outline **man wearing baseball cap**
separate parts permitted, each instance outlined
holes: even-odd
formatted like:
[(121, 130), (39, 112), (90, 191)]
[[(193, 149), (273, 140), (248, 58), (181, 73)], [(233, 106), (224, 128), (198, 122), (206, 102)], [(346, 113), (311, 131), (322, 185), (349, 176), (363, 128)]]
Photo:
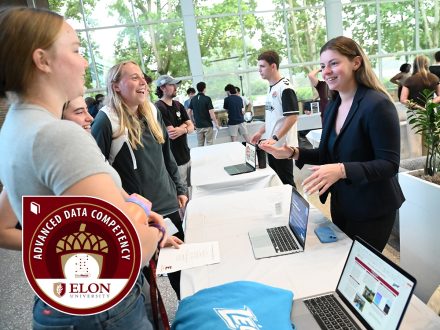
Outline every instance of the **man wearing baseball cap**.
[(182, 181), (190, 187), (190, 152), (187, 141), (187, 134), (194, 131), (194, 126), (187, 113), (183, 105), (179, 102), (173, 99), (176, 95), (177, 86), (181, 81), (174, 78), (168, 75), (162, 75), (157, 79), (156, 84), (157, 85), (156, 94), (160, 99), (155, 104), (161, 113), (171, 141), (171, 150), (176, 161)]
[(157, 79), (156, 83), (157, 87), (160, 87), (168, 84), (169, 85), (177, 85), (181, 83), (181, 80), (174, 79), (172, 76), (166, 75), (162, 75)]

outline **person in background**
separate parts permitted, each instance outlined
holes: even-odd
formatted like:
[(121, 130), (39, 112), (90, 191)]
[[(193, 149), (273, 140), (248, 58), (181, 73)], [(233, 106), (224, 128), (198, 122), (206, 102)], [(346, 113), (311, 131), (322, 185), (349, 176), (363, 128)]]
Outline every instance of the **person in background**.
[(400, 72), (398, 73), (390, 79), (390, 82), (395, 84), (398, 85), (398, 90), (397, 92), (399, 101), (401, 95), (402, 87), (405, 82), (411, 75), (410, 71), (411, 69), (411, 65), (407, 63), (405, 63), (400, 66)]
[(171, 150), (177, 163), (182, 181), (188, 188), (190, 185), (190, 173), (191, 167), (190, 152), (187, 139), (187, 134), (194, 131), (194, 126), (189, 117), (183, 105), (176, 100), (172, 100), (176, 97), (177, 86), (181, 81), (177, 80), (170, 76), (166, 75), (162, 75), (157, 79), (156, 84), (157, 85), (156, 94), (160, 99), (155, 104), (160, 111), (167, 130), (170, 141)]
[(419, 106), (424, 107), (426, 102), (421, 98), (421, 92), (427, 89), (436, 93), (437, 96), (433, 99), (434, 103), (440, 103), (440, 91), (439, 78), (435, 75), (428, 71), (428, 67), (429, 61), (427, 57), (423, 55), (419, 55), (414, 59), (413, 68), (413, 73), (403, 84), (402, 90), (400, 98), (400, 102), (406, 105), (409, 100), (411, 100), (419, 105)]
[(198, 146), (211, 145), (213, 144), (214, 135), (213, 132), (213, 125), (218, 129), (219, 127), (217, 119), (215, 115), (214, 109), (211, 98), (205, 95), (206, 89), (206, 83), (200, 81), (196, 86), (199, 93), (192, 98), (188, 109), (189, 117), (194, 118), (195, 122), (196, 129), (198, 142)]
[(86, 97), (85, 100), (88, 110), (89, 114), (92, 109), (93, 112), (92, 108), (93, 108), (95, 103), (95, 99), (92, 97)]
[[(148, 99), (149, 87), (139, 66), (134, 61), (125, 61), (115, 65), (109, 70), (107, 80), (107, 93), (106, 104), (99, 112), (92, 127), (92, 134), (105, 157), (121, 177), (123, 189), (129, 194), (136, 193), (146, 198), (152, 202), (152, 210), (171, 220), (178, 230), (175, 236), (183, 241), (184, 233), (179, 208), (184, 207), (187, 201), (187, 186), (182, 183), (176, 162), (170, 148), (170, 142), (161, 114)], [(168, 274), (171, 285), (180, 300), (180, 271)]]
[(150, 85), (152, 84), (153, 80), (150, 76), (144, 73), (144, 78), (147, 84)]
[[(7, 97), (10, 106), (0, 134), (0, 152), (8, 156), (7, 161), (0, 162), (0, 179), (6, 189), (9, 206), (3, 199), (1, 210), (8, 209), (6, 216), (12, 211), (18, 220), (22, 224), (22, 195), (68, 196), (77, 195), (97, 197), (114, 205), (128, 215), (137, 231), (141, 245), (143, 264), (151, 258), (164, 235), (162, 231), (149, 225), (147, 215), (142, 219), (135, 219), (132, 214), (133, 206), (138, 212), (143, 210), (139, 205), (126, 202), (120, 191), (120, 177), (103, 159), (92, 137), (75, 123), (61, 120), (62, 107), (66, 100), (72, 100), (83, 94), (85, 74), (88, 63), (79, 52), (80, 42), (74, 29), (58, 14), (42, 9), (11, 7), (0, 9), (0, 75), (0, 97)], [(148, 300), (142, 294), (142, 289), (147, 283), (140, 273), (136, 284), (120, 304), (104, 312), (87, 316), (76, 316), (62, 313), (52, 308), (36, 296), (33, 311), (33, 328), (70, 327), (77, 329), (101, 328), (106, 324), (112, 324), (113, 328), (153, 329), (147, 311)], [(9, 230), (10, 239), (17, 239), (16, 231)], [(15, 241), (13, 246), (18, 247), (22, 243)], [(3, 212), (0, 219), (3, 227)]]
[(88, 105), (89, 112), (92, 117), (95, 118), (100, 108), (103, 106), (104, 96), (103, 94), (96, 94), (94, 100), (93, 98), (93, 102), (89, 101), (90, 103), (90, 105)]
[(241, 95), (241, 89), (237, 86), (235, 86), (236, 92), (237, 90), (237, 95), (241, 97), (243, 101), (243, 104), (244, 112), (252, 112), (252, 105), (250, 101), (243, 95)]
[(440, 79), (440, 51), (437, 51), (434, 55), (435, 62), (433, 65), (429, 66), (429, 71), (434, 74)]
[(236, 87), (231, 84), (227, 84), (224, 89), (227, 94), (227, 96), (224, 100), (223, 108), (227, 111), (228, 117), (228, 127), (232, 142), (237, 141), (237, 136), (238, 134), (242, 135), (246, 142), (249, 142), (247, 128), (244, 122), (244, 116), (243, 99), (237, 95)]
[(329, 90), (327, 85), (325, 81), (323, 81), (319, 80), (318, 75), (322, 70), (319, 68), (313, 70), (309, 72), (308, 77), (313, 87), (317, 90), (319, 97), (319, 107), (321, 119), (321, 121), (323, 121), (325, 110), (326, 107), (329, 100)]
[[(414, 59), (413, 68), (413, 74), (407, 79), (403, 85), (400, 100), (404, 105), (407, 105), (409, 101), (415, 102), (415, 106), (423, 109), (425, 106), (425, 101), (421, 93), (425, 90), (435, 92), (435, 97), (431, 101), (435, 103), (440, 103), (440, 80), (436, 75), (428, 71), (428, 63), (429, 61), (427, 57), (423, 55), (419, 55)], [(422, 134), (422, 155), (426, 155), (427, 151), (424, 134)]]
[(189, 105), (191, 100), (196, 93), (196, 90), (192, 87), (191, 87), (187, 89), (186, 93), (189, 98), (184, 101), (184, 107), (187, 112), (190, 119), (193, 123), (193, 124), (195, 123), (193, 114), (192, 113), (190, 114), (188, 110), (189, 110)]
[(193, 87), (189, 87), (191, 88), (188, 88), (186, 92), (188, 97), (188, 99), (184, 101), (184, 106), (186, 110), (188, 110), (190, 102), (193, 96), (196, 95), (196, 91)]
[(104, 102), (105, 96), (102, 94), (96, 94), (95, 97), (95, 99), (98, 111), (104, 106)]
[(93, 118), (88, 111), (87, 105), (83, 97), (81, 96), (67, 102), (63, 105), (62, 118), (63, 119), (69, 120), (74, 122), (81, 126), (85, 130), (89, 133), (91, 133), (91, 125), (93, 121)]
[[(269, 82), (269, 90), (266, 98), (265, 111), (265, 126), (262, 126), (251, 138), (251, 143), (263, 145), (267, 144), (272, 145), (281, 146), (285, 143), (298, 147), (297, 122), (299, 111), (297, 98), (292, 86), (287, 78), (282, 77), (279, 71), (280, 57), (275, 51), (267, 51), (262, 53), (258, 57), (258, 65), (261, 78)], [(293, 163), (292, 159), (277, 159), (269, 154), (268, 159), (269, 165), (277, 174), (284, 184), (289, 184), (295, 187), (293, 172)], [(264, 136), (265, 140), (260, 143), (260, 139)]]
[(260, 147), (278, 158), (292, 158), (296, 160), (295, 164), (300, 168), (307, 164), (315, 165), (310, 168), (313, 173), (302, 183), (305, 194), (319, 193), (320, 202), (324, 203), (331, 192), (330, 208), (332, 221), (351, 238), (358, 235), (380, 251), (384, 249), (389, 237), (396, 217), (396, 213), (404, 199), (397, 177), (400, 159), (400, 127), (396, 109), (390, 96), (375, 74), (367, 57), (359, 45), (350, 38), (341, 36), (328, 41), (320, 50), (320, 59), (323, 78), (327, 83), (331, 92), (331, 100), (326, 109), (320, 145), (318, 149), (307, 149), (286, 145), (280, 147), (264, 144)]
[[(150, 101), (151, 103), (151, 92), (152, 84), (153, 80), (152, 77), (144, 73), (144, 78), (148, 86), (149, 91), (147, 96), (146, 96), (149, 102)], [(154, 112), (154, 109), (153, 110)]]

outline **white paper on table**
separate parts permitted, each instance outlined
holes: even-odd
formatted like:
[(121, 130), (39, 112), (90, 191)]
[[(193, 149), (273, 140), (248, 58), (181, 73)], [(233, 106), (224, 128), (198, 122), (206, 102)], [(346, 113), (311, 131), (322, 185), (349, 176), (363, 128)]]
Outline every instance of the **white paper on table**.
[(171, 218), (164, 218), (165, 223), (166, 227), (167, 233), (169, 236), (173, 235), (178, 232), (178, 230), (176, 226), (172, 222), (170, 219)]
[(220, 259), (219, 245), (218, 241), (211, 241), (213, 242), (195, 243), (187, 243), (180, 245), (179, 249), (171, 247), (164, 248), (160, 250), (156, 273), (158, 275), (176, 271), (186, 269), (212, 264), (219, 263)]

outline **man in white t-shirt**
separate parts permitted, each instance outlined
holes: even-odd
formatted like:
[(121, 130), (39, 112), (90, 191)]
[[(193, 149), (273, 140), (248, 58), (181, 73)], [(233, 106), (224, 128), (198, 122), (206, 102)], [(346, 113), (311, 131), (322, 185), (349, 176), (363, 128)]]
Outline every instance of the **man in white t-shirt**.
[[(263, 138), (265, 139), (260, 144), (274, 144), (281, 146), (286, 143), (291, 146), (298, 146), (297, 129), (297, 122), (299, 111), (297, 98), (292, 86), (287, 78), (282, 77), (279, 71), (280, 57), (275, 51), (267, 51), (260, 54), (258, 58), (258, 66), (261, 77), (269, 82), (269, 91), (266, 98), (265, 111), (265, 126), (261, 127), (251, 138), (251, 143), (258, 143)], [(293, 159), (275, 159), (272, 155), (268, 154), (268, 161), (270, 166), (278, 175), (284, 184), (289, 184), (295, 187), (293, 175)]]

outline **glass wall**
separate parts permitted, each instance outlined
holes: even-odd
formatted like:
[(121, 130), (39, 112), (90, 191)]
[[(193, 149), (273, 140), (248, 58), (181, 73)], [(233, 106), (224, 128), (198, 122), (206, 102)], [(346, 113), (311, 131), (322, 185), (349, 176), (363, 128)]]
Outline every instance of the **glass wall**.
[(390, 78), (399, 72), (400, 65), (404, 63), (411, 63), (416, 55), (425, 54), (434, 62), (433, 53), (437, 51), (440, 45), (439, 33), (440, 29), (439, 14), (438, 9), (440, 4), (440, 0), (427, 1), (423, 0), (417, 1), (409, 0), (355, 1), (343, 0), (343, 19), (344, 35), (352, 37), (362, 45), (369, 56), (377, 73), (387, 88), (396, 96), (397, 86), (389, 82)]
[[(201, 80), (206, 81), (208, 86), (207, 94), (213, 98), (215, 105), (220, 104), (225, 95), (224, 86), (228, 83), (240, 86), (243, 93), (257, 105), (263, 102), (268, 82), (261, 80), (257, 71), (257, 56), (262, 50), (271, 49), (277, 50), (282, 58), (281, 66), (283, 74), (291, 79), (297, 91), (299, 99), (309, 99), (315, 97), (306, 74), (318, 65), (320, 48), (327, 39), (325, 0), (154, 0), (49, 0), (50, 8), (65, 16), (69, 23), (78, 31), (85, 54), (90, 64), (86, 86), (90, 95), (104, 90), (106, 73), (115, 62), (128, 59), (138, 62), (144, 71), (155, 79), (161, 74), (168, 74), (185, 80), (178, 92), (181, 102), (185, 99), (185, 88)], [(377, 74), (392, 92), (397, 87), (388, 81), (398, 71), (400, 64), (412, 61), (415, 55), (423, 53), (432, 58), (432, 54), (439, 49), (440, 39), (439, 12), (440, 0), (371, 0), (362, 1), (342, 0), (342, 22), (330, 22), (342, 25), (344, 35), (354, 38), (365, 50), (370, 57)], [(187, 48), (188, 20), (195, 21), (196, 30), (190, 38), (198, 38), (200, 53)], [(181, 6), (190, 7), (190, 15), (183, 16)], [(193, 78), (194, 65), (202, 75)]]
[(257, 105), (264, 103), (264, 96), (267, 90), (267, 82), (261, 80), (257, 71), (257, 56), (263, 50), (273, 49), (280, 53), (282, 71), (285, 76), (289, 77), (297, 88), (298, 96), (303, 99), (312, 97), (312, 89), (305, 79), (307, 73), (318, 59), (319, 45), (325, 41), (326, 31), (324, 2), (315, 0), (307, 1), (277, 0), (242, 0), (217, 2), (212, 6), (209, 1), (197, 2), (195, 12), (200, 46), (202, 53), (202, 62), (205, 80), (216, 82), (209, 94), (214, 98), (224, 97), (223, 86), (229, 83), (234, 83), (234, 74), (242, 77), (243, 92)]
[(84, 0), (80, 1), (72, 0), (50, 0), (49, 4), (50, 8), (64, 16), (71, 25), (78, 31), (85, 54), (90, 66), (86, 86), (90, 92), (102, 91), (105, 87), (105, 76), (111, 66), (122, 60), (132, 60), (140, 64), (143, 70), (155, 78), (161, 74), (170, 73), (176, 76), (191, 76), (188, 61), (188, 56), (183, 29), (183, 20), (181, 16), (180, 4), (178, 0), (157, 0), (153, 1), (121, 0)]

